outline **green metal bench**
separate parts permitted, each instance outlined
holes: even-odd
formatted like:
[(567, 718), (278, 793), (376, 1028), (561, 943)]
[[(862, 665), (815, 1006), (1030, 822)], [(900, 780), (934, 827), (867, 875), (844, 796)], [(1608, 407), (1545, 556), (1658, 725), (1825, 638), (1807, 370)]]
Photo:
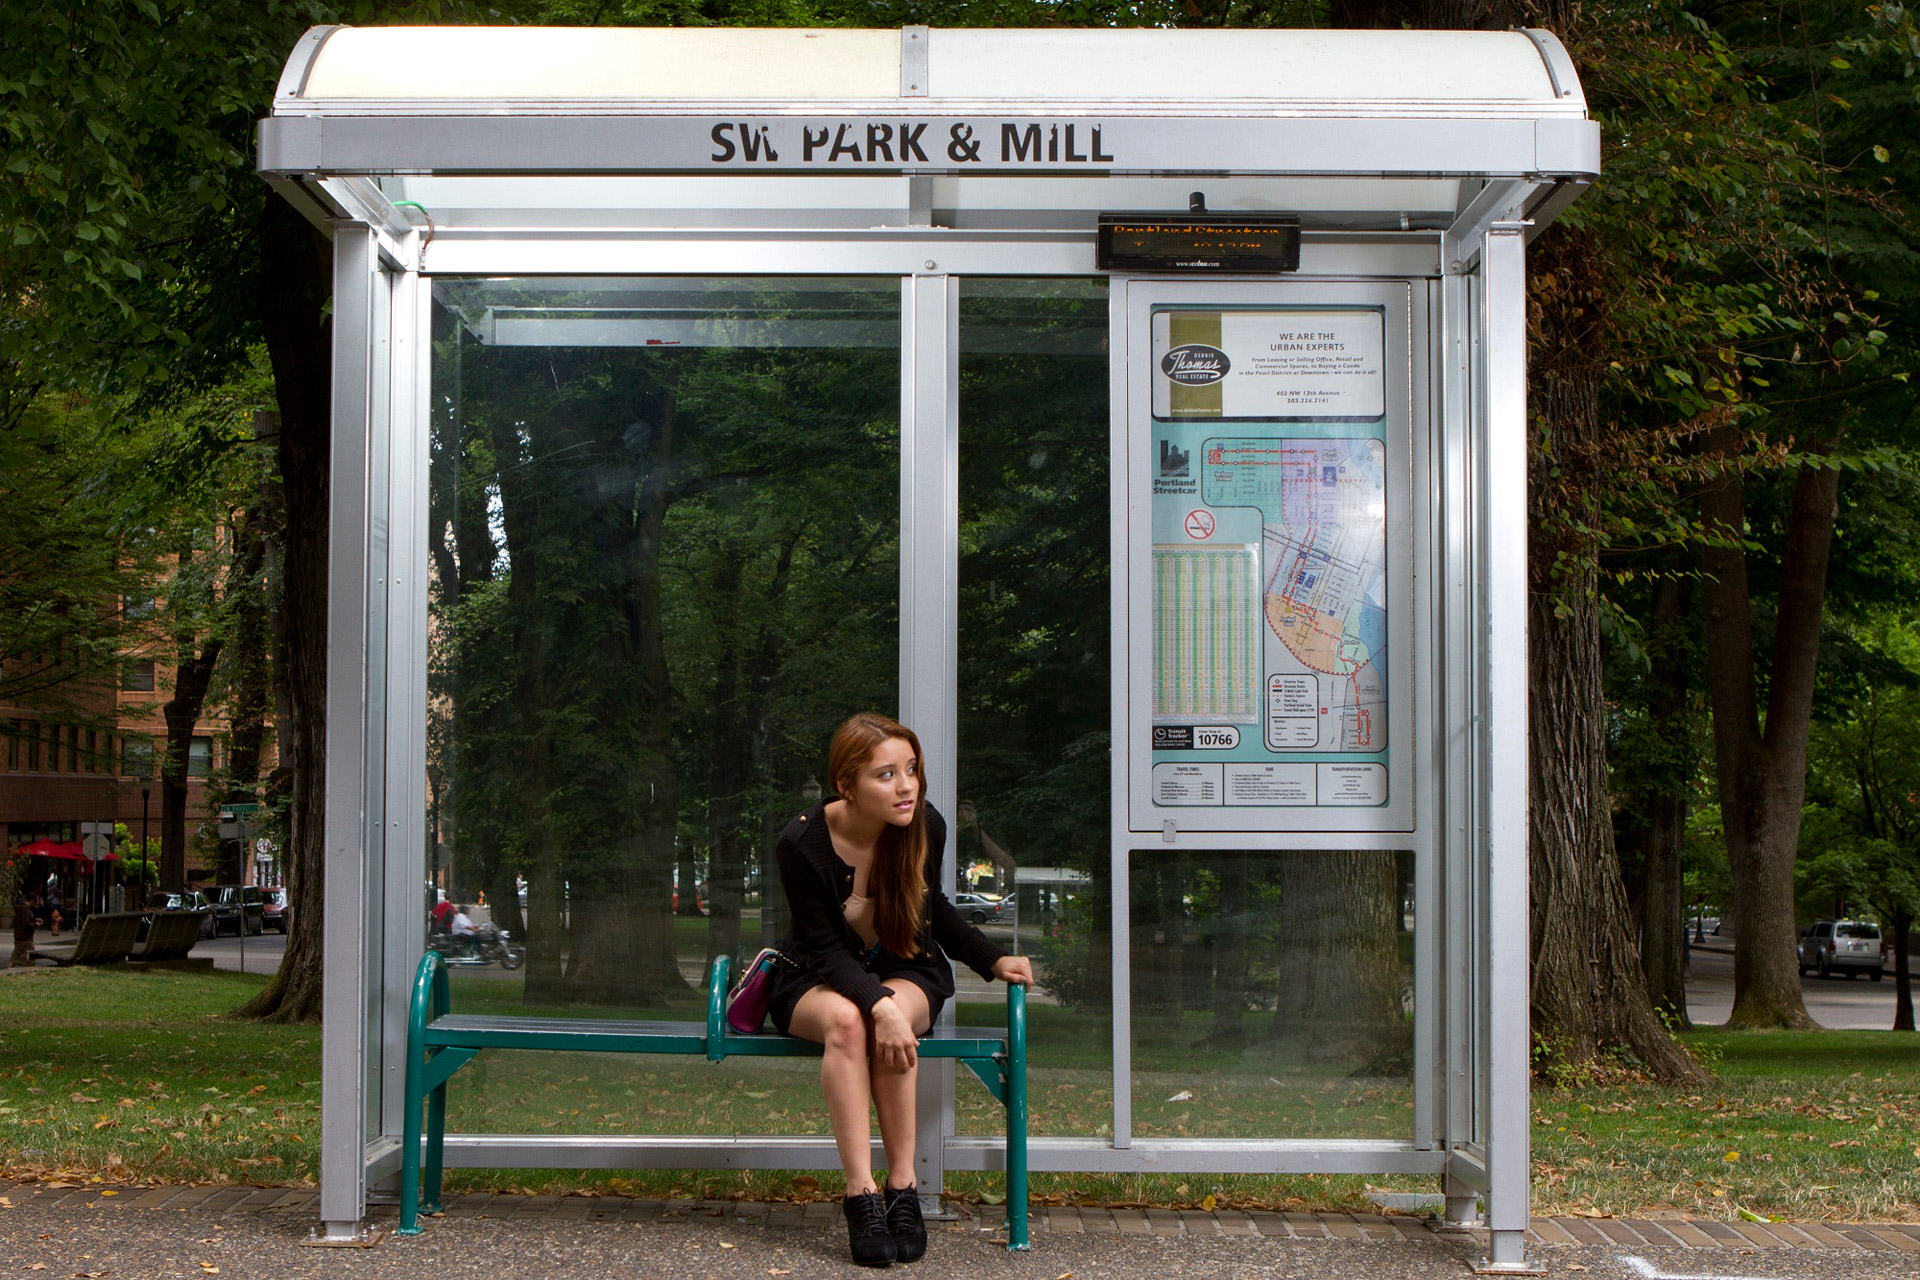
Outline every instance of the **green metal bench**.
[(34, 957), (49, 959), (61, 966), (81, 964), (97, 965), (123, 961), (136, 943), (141, 914), (137, 913), (94, 913), (86, 917), (70, 947), (54, 946), (37, 949)]
[[(776, 1034), (738, 1035), (725, 1024), (725, 1006), (731, 963), (727, 956), (713, 962), (706, 1022), (644, 1022), (532, 1017), (451, 1014), (447, 972), (440, 954), (430, 951), (419, 964), (411, 999), (406, 1059), (399, 1233), (417, 1234), (419, 1212), (438, 1212), (441, 1192), (447, 1082), (485, 1048), (703, 1056), (716, 1063), (730, 1056), (819, 1056), (821, 1044)], [(970, 1069), (1005, 1108), (1008, 1249), (1028, 1249), (1027, 1108), (1024, 986), (1008, 984), (1006, 1028), (939, 1029), (919, 1041), (919, 1055), (931, 1059), (953, 1059)]]

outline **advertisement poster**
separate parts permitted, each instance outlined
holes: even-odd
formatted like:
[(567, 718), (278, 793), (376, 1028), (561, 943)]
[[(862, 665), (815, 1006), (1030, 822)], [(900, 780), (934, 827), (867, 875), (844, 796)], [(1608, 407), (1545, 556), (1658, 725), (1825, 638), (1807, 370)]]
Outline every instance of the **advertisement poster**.
[(1152, 793), (1155, 806), (1379, 807), (1388, 796), (1388, 486), (1384, 318), (1380, 308), (1247, 309), (1160, 307), (1152, 314)]

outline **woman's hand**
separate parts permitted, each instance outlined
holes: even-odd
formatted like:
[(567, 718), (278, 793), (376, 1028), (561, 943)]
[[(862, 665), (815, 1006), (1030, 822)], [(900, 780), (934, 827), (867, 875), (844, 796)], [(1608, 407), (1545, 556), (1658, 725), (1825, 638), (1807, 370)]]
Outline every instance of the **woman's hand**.
[(917, 1064), (917, 1037), (911, 1024), (896, 1002), (890, 997), (876, 1002), (872, 1008), (872, 1017), (875, 1060), (883, 1067), (899, 1071), (911, 1070)]
[(1033, 973), (1030, 959), (1023, 956), (1005, 956), (996, 961), (993, 968), (993, 976), (1005, 982), (1031, 986), (1033, 982)]

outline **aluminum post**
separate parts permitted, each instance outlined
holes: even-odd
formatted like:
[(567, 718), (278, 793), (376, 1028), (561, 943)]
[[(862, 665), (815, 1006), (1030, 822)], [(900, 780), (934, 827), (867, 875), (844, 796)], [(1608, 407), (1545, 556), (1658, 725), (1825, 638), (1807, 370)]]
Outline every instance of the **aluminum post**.
[[(928, 800), (947, 818), (948, 830), (943, 889), (953, 892), (957, 883), (957, 659), (959, 548), (958, 278), (935, 274), (907, 277), (902, 284), (901, 400), (900, 719), (914, 729), (927, 756)], [(916, 1173), (925, 1210), (937, 1211), (944, 1178), (946, 1138), (953, 1133), (954, 1062), (942, 1060), (921, 1063), (917, 1096)], [(940, 1025), (953, 1025), (952, 1003), (941, 1014)]]
[(1524, 223), (1506, 222), (1492, 225), (1482, 243), (1479, 321), (1484, 423), (1483, 584), (1483, 661), (1485, 734), (1486, 931), (1487, 1019), (1481, 1054), (1488, 1087), (1487, 1137), (1489, 1250), (1486, 1271), (1530, 1272), (1524, 1251), (1529, 1218), (1529, 913), (1527, 609), (1528, 595), (1527, 412), (1527, 338)]
[(374, 293), (379, 286), (376, 240), (370, 227), (343, 222), (334, 233), (333, 350), (331, 429), (326, 781), (324, 815), (325, 889), (322, 1097), (320, 1216), (327, 1239), (352, 1240), (362, 1236), (366, 1199), (363, 1153), (367, 1130), (368, 1065), (366, 955), (367, 802), (365, 764), (369, 666), (368, 613), (374, 596), (368, 568)]

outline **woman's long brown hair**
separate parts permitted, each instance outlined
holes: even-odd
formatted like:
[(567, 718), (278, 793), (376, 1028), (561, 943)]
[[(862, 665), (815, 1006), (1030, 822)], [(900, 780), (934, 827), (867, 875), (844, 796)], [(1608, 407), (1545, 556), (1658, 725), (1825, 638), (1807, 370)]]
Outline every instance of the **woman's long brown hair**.
[(905, 740), (913, 752), (920, 792), (911, 823), (904, 828), (888, 824), (883, 826), (869, 873), (868, 887), (875, 904), (875, 930), (882, 945), (897, 956), (910, 957), (917, 954), (927, 887), (925, 869), (928, 842), (926, 815), (927, 782), (921, 744), (912, 730), (889, 717), (864, 711), (849, 718), (838, 728), (829, 746), (828, 775), (837, 794), (844, 799), (853, 795), (857, 776), (883, 742), (893, 739)]

